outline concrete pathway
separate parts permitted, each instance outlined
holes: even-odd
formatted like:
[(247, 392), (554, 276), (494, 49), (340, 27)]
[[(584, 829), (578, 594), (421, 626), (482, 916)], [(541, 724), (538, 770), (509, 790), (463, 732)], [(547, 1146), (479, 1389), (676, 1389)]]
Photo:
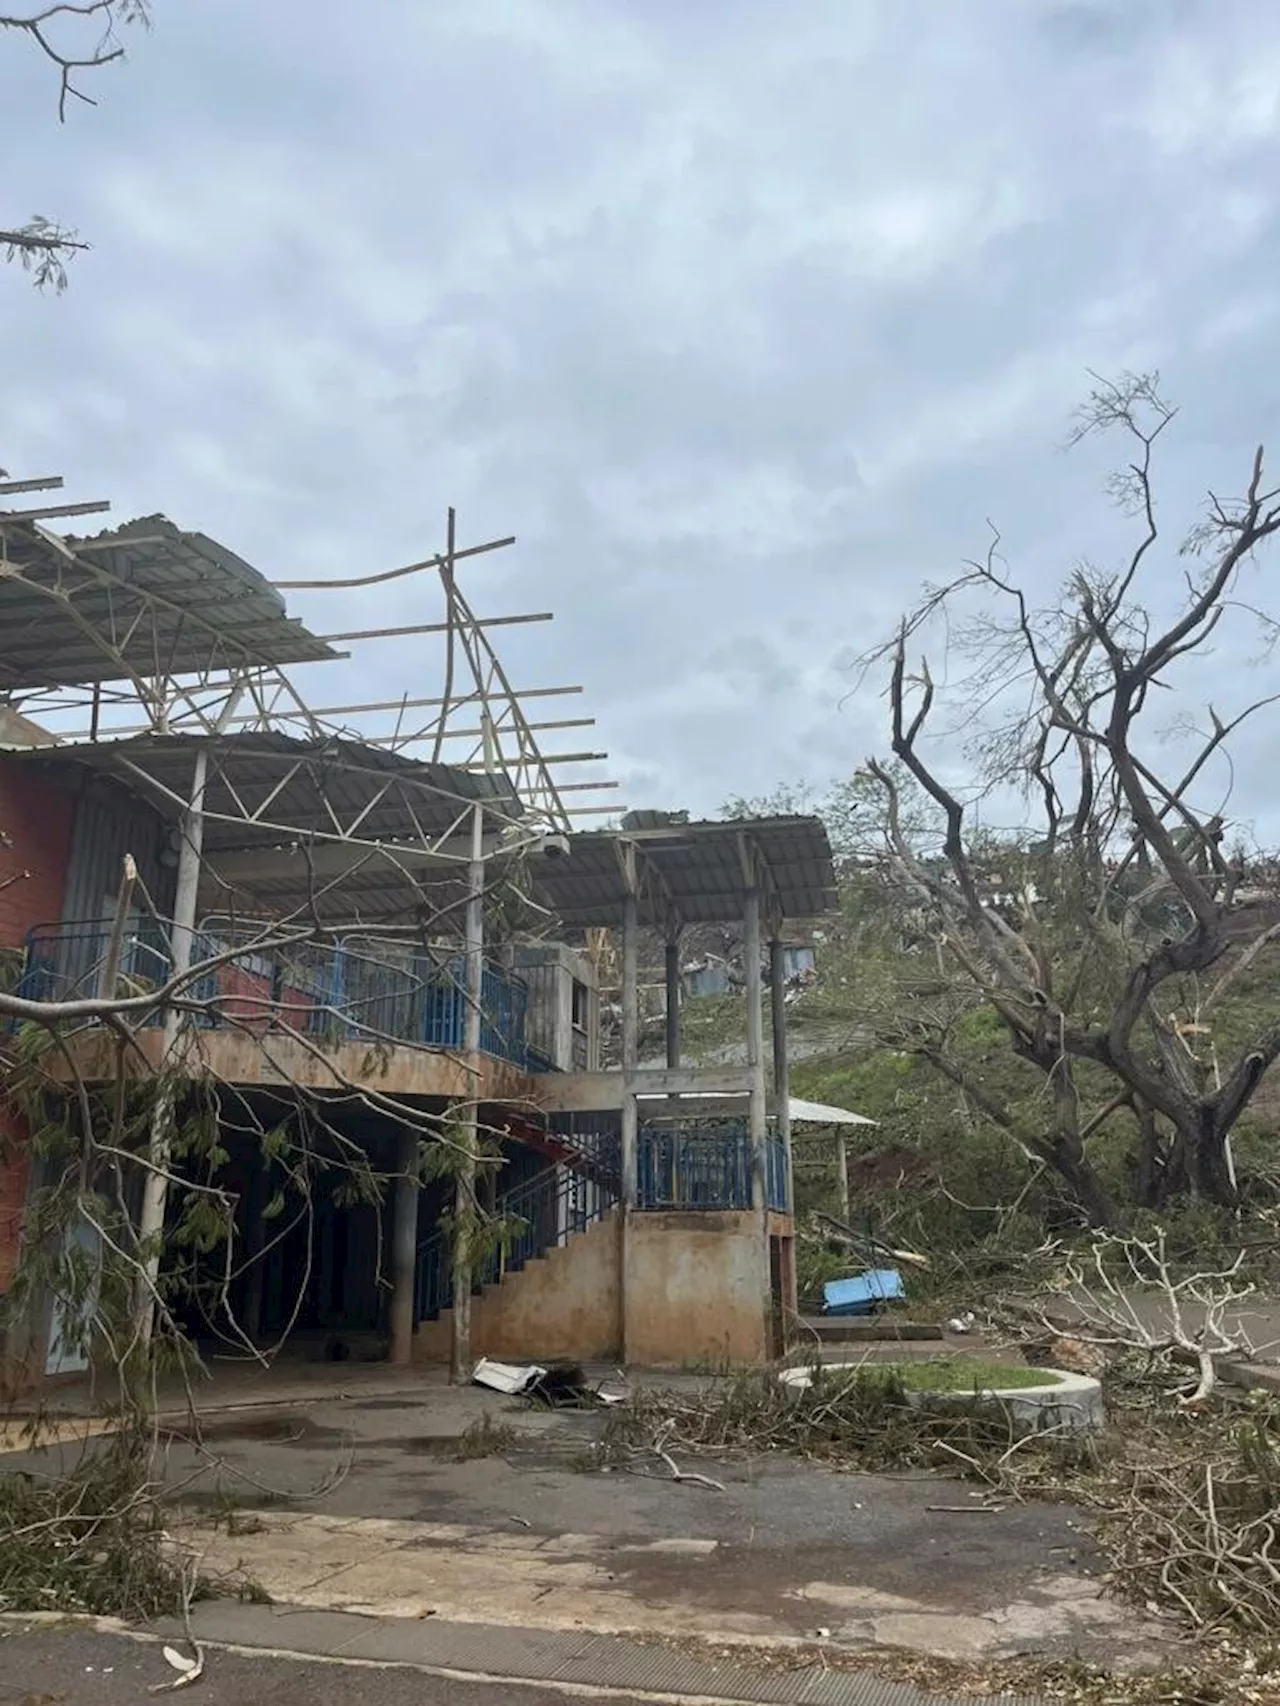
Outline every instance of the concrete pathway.
[[(1161, 1662), (1173, 1645), (1168, 1628), (1104, 1594), (1082, 1516), (1065, 1505), (1021, 1504), (988, 1510), (966, 1484), (936, 1477), (842, 1474), (780, 1454), (682, 1463), (723, 1483), (723, 1491), (671, 1480), (661, 1459), (641, 1455), (627, 1472), (592, 1467), (600, 1415), (532, 1412), (479, 1389), (441, 1389), (430, 1394), (372, 1395), (211, 1418), (198, 1442), (179, 1434), (169, 1443), (167, 1469), (190, 1514), (183, 1533), (208, 1571), (253, 1579), (275, 1600), (292, 1606), (645, 1637), (670, 1634), (783, 1645), (814, 1638), (818, 1630), (850, 1651), (891, 1643), (928, 1654), (984, 1659), (1032, 1650), (1048, 1655)], [(483, 1419), (502, 1433), (476, 1457), (461, 1442), (465, 1429)]]
[[(480, 1668), (496, 1653), (546, 1652), (559, 1665), (580, 1648), (600, 1658), (679, 1639), (740, 1654), (745, 1668), (765, 1650), (790, 1662), (816, 1643), (847, 1664), (870, 1663), (885, 1646), (984, 1665), (1027, 1654), (1111, 1665), (1162, 1665), (1179, 1654), (1173, 1630), (1104, 1593), (1084, 1519), (1066, 1505), (1019, 1504), (987, 1509), (966, 1484), (937, 1477), (842, 1474), (780, 1454), (682, 1464), (721, 1481), (723, 1490), (672, 1481), (661, 1459), (640, 1455), (627, 1471), (598, 1468), (591, 1452), (605, 1419), (598, 1414), (532, 1412), (488, 1391), (391, 1376), (384, 1370), (351, 1380), (349, 1390), (306, 1380), (284, 1390), (273, 1381), (267, 1404), (246, 1403), (205, 1416), (198, 1431), (180, 1417), (167, 1432), (164, 1471), (184, 1503), (172, 1526), (210, 1575), (258, 1584), (273, 1604), (243, 1607), (226, 1600), (200, 1609), (208, 1638), (299, 1651), (297, 1632), (309, 1628), (385, 1636), (384, 1660), (413, 1647), (416, 1663), (448, 1669), (465, 1647)], [(67, 1441), (8, 1461), (6, 1466), (55, 1471), (94, 1445)], [(626, 1669), (599, 1676), (614, 1698), (670, 1698)], [(786, 1694), (744, 1693), (723, 1699), (838, 1701), (800, 1674)], [(495, 1430), (476, 1450), (475, 1425)], [(535, 1670), (526, 1679), (549, 1687), (555, 1679)]]
[[(886, 1645), (982, 1662), (1031, 1651), (1050, 1657), (1160, 1664), (1175, 1645), (1169, 1628), (1104, 1593), (1084, 1518), (1065, 1505), (1020, 1504), (987, 1509), (966, 1484), (937, 1477), (841, 1474), (782, 1454), (682, 1463), (723, 1483), (723, 1490), (673, 1481), (659, 1457), (641, 1454), (626, 1471), (595, 1468), (591, 1449), (604, 1421), (599, 1414), (535, 1412), (477, 1388), (419, 1387), (398, 1393), (364, 1383), (348, 1397), (312, 1393), (293, 1407), (247, 1407), (174, 1426), (165, 1444), (164, 1474), (182, 1498), (184, 1515), (171, 1524), (210, 1575), (255, 1582), (275, 1602), (297, 1608), (635, 1638), (670, 1636), (782, 1647), (821, 1638), (851, 1654)], [(13, 1466), (54, 1473), (94, 1446), (66, 1443), (6, 1460)], [(479, 1422), (496, 1431), (488, 1439), (463, 1438)]]
[(251, 1520), (254, 1532), (229, 1536), (184, 1531), (208, 1574), (248, 1579), (286, 1607), (418, 1622), (428, 1619), (542, 1630), (785, 1647), (823, 1639), (847, 1650), (893, 1646), (937, 1656), (978, 1661), (1011, 1657), (1032, 1650), (1057, 1658), (1081, 1654), (1101, 1663), (1116, 1657), (1162, 1659), (1172, 1645), (1166, 1631), (1099, 1593), (1098, 1582), (1059, 1563), (1014, 1582), (998, 1556), (999, 1538), (954, 1532), (962, 1525), (983, 1529), (995, 1519), (962, 1511), (952, 1518), (951, 1558), (938, 1557), (942, 1536), (898, 1535), (901, 1568), (887, 1581), (883, 1565), (864, 1576), (858, 1565), (868, 1547), (734, 1547), (692, 1532), (630, 1542), (574, 1531), (548, 1536), (452, 1524), (263, 1513)]

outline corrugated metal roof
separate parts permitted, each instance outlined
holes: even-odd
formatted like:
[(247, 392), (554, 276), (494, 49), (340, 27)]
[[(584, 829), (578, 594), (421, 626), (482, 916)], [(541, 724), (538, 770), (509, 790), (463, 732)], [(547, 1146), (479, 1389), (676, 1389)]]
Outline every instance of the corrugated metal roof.
[(206, 534), (183, 531), (162, 516), (142, 518), (90, 538), (60, 538), (29, 522), (0, 522), (0, 691), (86, 685), (128, 679), (131, 672), (149, 678), (255, 665), (278, 666), (341, 656), (286, 613), (283, 598), (255, 568)]
[(217, 737), (148, 735), (11, 753), (10, 758), (54, 770), (71, 765), (112, 775), (152, 801), (165, 816), (175, 819), (190, 795), (195, 752), (203, 746), (208, 758), (204, 843), (206, 854), (314, 839), (417, 843), (446, 833), (470, 803), (482, 799), (503, 815), (518, 818), (522, 808), (509, 778), (414, 760), (387, 750), (337, 738), (312, 742), (273, 731), (229, 733)]
[(763, 876), (762, 900), (775, 903), (783, 919), (806, 920), (821, 917), (836, 907), (835, 876), (826, 828), (817, 817), (793, 816), (671, 825), (653, 829), (585, 832), (570, 836), (568, 856), (535, 862), (532, 872), (537, 898), (573, 929), (619, 924), (627, 891), (619, 852), (628, 844), (636, 848), (641, 886), (640, 923), (662, 929), (672, 908), (683, 923), (729, 923), (741, 920), (749, 887), (743, 854), (754, 855)]
[(880, 1122), (838, 1106), (812, 1102), (792, 1097), (788, 1101), (790, 1119), (793, 1124), (802, 1123), (830, 1126), (841, 1125), (852, 1125), (875, 1126)]

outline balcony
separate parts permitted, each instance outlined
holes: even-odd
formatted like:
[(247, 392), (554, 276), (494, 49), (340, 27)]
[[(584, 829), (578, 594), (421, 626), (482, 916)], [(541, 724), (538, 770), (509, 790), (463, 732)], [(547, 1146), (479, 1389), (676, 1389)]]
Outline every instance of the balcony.
[[(686, 1211), (746, 1210), (752, 1207), (750, 1141), (744, 1123), (734, 1120), (694, 1132), (649, 1128), (641, 1130), (638, 1155), (638, 1207), (643, 1210)], [(783, 1213), (789, 1211), (785, 1147), (777, 1137), (769, 1136), (766, 1146), (766, 1200), (769, 1208)]]
[[(192, 982), (190, 999), (206, 1004), (193, 1020), (199, 1027), (248, 1031), (291, 1030), (324, 1043), (390, 1041), (456, 1053), (463, 1049), (466, 1011), (465, 963), (458, 953), (352, 935), (334, 942), (261, 946), (264, 930), (213, 923), (198, 930), (193, 948), (193, 964), (230, 952), (235, 955)], [(28, 933), (19, 994), (34, 1000), (68, 1000), (101, 994), (110, 927), (99, 923), (65, 923), (38, 927)], [(550, 1062), (526, 1042), (527, 988), (522, 978), (486, 963), (482, 982), (480, 1050), (531, 1074), (550, 1070)], [(167, 981), (172, 963), (166, 925), (150, 920), (126, 932), (116, 985), (122, 995), (144, 994)], [(142, 1024), (159, 1025), (162, 1013), (158, 1007)]]

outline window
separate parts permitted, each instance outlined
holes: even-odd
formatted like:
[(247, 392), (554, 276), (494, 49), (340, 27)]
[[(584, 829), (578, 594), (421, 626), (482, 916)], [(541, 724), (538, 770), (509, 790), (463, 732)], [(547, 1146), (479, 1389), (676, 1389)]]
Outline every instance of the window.
[(587, 1024), (587, 1001), (588, 991), (586, 985), (575, 979), (572, 984), (571, 1001), (571, 1022), (574, 1029), (585, 1031)]

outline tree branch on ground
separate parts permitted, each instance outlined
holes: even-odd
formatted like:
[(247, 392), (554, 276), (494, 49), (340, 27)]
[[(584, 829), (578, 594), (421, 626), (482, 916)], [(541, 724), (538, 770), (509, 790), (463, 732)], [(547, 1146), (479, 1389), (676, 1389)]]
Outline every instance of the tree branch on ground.
[[(1239, 1319), (1239, 1308), (1257, 1293), (1254, 1283), (1240, 1279), (1244, 1253), (1225, 1267), (1176, 1276), (1163, 1229), (1150, 1238), (1102, 1238), (1095, 1240), (1087, 1258), (1067, 1254), (1052, 1288), (1068, 1302), (1073, 1318), (1071, 1336), (1112, 1351), (1141, 1351), (1150, 1356), (1179, 1356), (1195, 1363), (1199, 1372), (1195, 1390), (1179, 1399), (1182, 1409), (1198, 1409), (1208, 1401), (1217, 1384), (1216, 1358), (1231, 1356), (1253, 1361), (1259, 1352)], [(1054, 1333), (1060, 1329), (1041, 1311), (1041, 1324)]]

